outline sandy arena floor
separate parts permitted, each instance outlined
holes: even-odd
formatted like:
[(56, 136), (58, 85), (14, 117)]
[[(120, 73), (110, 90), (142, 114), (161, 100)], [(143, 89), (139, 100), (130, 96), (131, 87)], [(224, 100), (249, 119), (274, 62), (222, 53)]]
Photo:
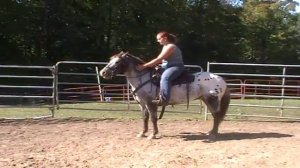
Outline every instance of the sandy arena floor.
[(192, 167), (237, 168), (248, 167), (254, 168), (258, 167), (267, 168), (293, 168), (300, 167), (300, 122), (291, 123), (283, 122), (225, 121), (221, 123), (219, 141), (211, 143), (207, 143), (207, 137), (204, 133), (210, 130), (212, 121), (171, 121), (161, 120), (159, 126), (161, 137), (160, 139), (150, 140), (143, 138), (136, 138), (137, 133), (141, 130), (142, 122), (139, 120), (129, 121), (107, 120), (89, 120), (70, 119), (66, 120), (15, 121), (0, 120), (0, 167), (35, 167), (39, 168), (44, 167), (80, 167), (92, 167), (96, 168), (103, 167), (110, 167), (114, 168), (119, 167), (134, 167), (138, 168), (151, 167), (171, 168), (176, 167)]

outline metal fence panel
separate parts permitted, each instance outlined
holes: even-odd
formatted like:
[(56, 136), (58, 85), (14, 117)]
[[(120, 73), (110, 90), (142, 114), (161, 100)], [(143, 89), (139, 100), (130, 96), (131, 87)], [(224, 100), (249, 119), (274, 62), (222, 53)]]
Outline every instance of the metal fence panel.
[[(81, 104), (82, 110), (103, 110), (110, 111), (139, 110), (130, 92), (130, 87), (124, 76), (120, 75), (116, 78), (108, 81), (100, 77), (99, 72), (108, 62), (90, 62), (62, 61), (53, 66), (29, 66), (7, 65), (0, 65), (0, 100), (1, 98), (0, 107), (5, 108), (25, 107), (50, 109), (52, 115), (46, 115), (54, 117), (54, 106), (58, 109), (80, 109), (75, 104)], [(232, 93), (232, 102), (231, 102), (228, 116), (247, 117), (279, 118), (300, 120), (300, 86), (300, 74), (299, 76), (300, 65), (255, 64), (227, 63), (212, 63), (208, 62), (207, 70), (225, 78)], [(190, 105), (197, 107), (186, 111), (181, 108), (177, 108), (167, 107), (172, 111), (181, 110), (177, 112), (202, 113), (202, 101)], [(201, 67), (193, 65), (185, 65), (192, 71), (202, 71)], [(268, 114), (263, 113), (258, 109), (270, 109)], [(208, 112), (205, 108), (205, 118), (208, 118)], [(93, 108), (88, 103), (97, 103)], [(249, 112), (244, 112), (250, 109), (248, 108), (256, 109)], [(43, 117), (44, 115), (40, 115), (37, 117)], [(178, 105), (182, 107), (187, 105)]]
[[(55, 77), (54, 75), (55, 69), (53, 66), (30, 66), (8, 65), (0, 65), (0, 108), (4, 108), (9, 109), (0, 114), (1, 118), (30, 118), (53, 117), (54, 115), (55, 99), (55, 89), (54, 85)], [(12, 109), (16, 107), (21, 107), (34, 112), (27, 115), (25, 109), (22, 115), (17, 113)], [(50, 110), (51, 114), (48, 114)]]
[[(241, 98), (241, 100), (230, 104), (231, 107), (235, 106), (244, 109), (239, 109), (240, 112), (234, 113), (228, 114), (228, 115), (244, 117), (258, 117), (273, 118), (294, 119), (299, 120), (300, 118), (300, 69), (300, 65), (291, 65), (269, 64), (253, 64), (231, 63), (214, 63), (208, 62), (207, 70), (222, 76), (227, 79), (228, 85), (231, 90), (232, 94), (231, 93), (232, 98)], [(271, 114), (257, 113), (246, 113), (242, 111), (250, 107), (257, 109), (269, 108), (276, 112), (268, 112)], [(241, 82), (231, 82), (238, 80)], [(239, 90), (235, 89), (237, 88), (242, 88)]]

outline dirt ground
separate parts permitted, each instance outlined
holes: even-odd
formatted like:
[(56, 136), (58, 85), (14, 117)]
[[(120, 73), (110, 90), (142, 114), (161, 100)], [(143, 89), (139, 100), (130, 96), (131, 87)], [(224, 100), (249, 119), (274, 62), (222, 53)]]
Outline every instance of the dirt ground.
[(266, 122), (244, 121), (224, 121), (220, 128), (220, 135), (217, 142), (207, 143), (207, 137), (204, 133), (210, 130), (212, 121), (173, 121), (161, 120), (159, 126), (161, 139), (149, 140), (145, 138), (137, 138), (136, 136), (141, 129), (142, 122), (138, 120), (131, 121), (109, 120), (91, 120), (69, 119), (67, 120), (44, 120), (10, 121), (4, 120), (0, 121), (0, 167), (56, 167), (93, 167), (97, 168), (102, 167), (135, 167), (139, 168), (148, 167), (159, 167), (163, 168), (184, 167), (191, 167), (221, 168), (228, 167), (233, 168), (250, 167), (281, 168), (286, 167), (293, 168), (300, 167), (300, 122)]

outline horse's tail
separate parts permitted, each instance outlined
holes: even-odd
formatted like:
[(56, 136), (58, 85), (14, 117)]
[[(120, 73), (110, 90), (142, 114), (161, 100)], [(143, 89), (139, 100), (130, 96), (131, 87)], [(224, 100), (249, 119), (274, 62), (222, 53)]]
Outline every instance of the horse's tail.
[(221, 99), (220, 104), (220, 111), (218, 112), (219, 114), (218, 113), (219, 117), (219, 119), (221, 122), (224, 118), (228, 109), (230, 101), (230, 91), (228, 87), (227, 87), (224, 94)]

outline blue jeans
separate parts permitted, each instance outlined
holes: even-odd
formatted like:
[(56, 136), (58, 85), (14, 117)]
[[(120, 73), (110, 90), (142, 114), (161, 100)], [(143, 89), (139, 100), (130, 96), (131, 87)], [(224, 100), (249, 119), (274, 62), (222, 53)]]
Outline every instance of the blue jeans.
[(162, 105), (168, 105), (169, 100), (170, 98), (171, 82), (175, 79), (180, 76), (184, 69), (184, 65), (180, 65), (178, 66), (174, 66), (166, 68), (163, 73), (161, 77), (160, 84), (160, 93), (162, 101)]

